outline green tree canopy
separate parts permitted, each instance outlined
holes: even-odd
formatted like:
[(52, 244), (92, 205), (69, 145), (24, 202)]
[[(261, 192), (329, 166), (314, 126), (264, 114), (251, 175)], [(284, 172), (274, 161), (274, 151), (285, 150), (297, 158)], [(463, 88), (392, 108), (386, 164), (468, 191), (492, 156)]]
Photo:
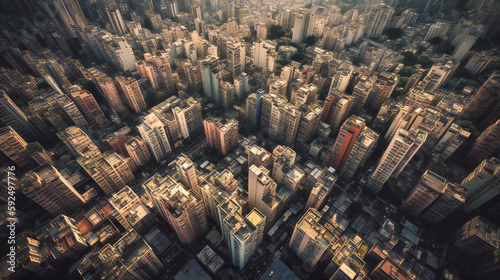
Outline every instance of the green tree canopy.
[(471, 137), (475, 138), (479, 137), (481, 133), (479, 131), (473, 124), (471, 121), (461, 120), (460, 120), (455, 123), (465, 130), (471, 133)]
[(277, 39), (278, 39), (285, 36), (286, 34), (286, 32), (282, 25), (271, 25), (268, 30), (268, 34), (267, 38), (272, 40)]
[(404, 34), (404, 33), (403, 29), (399, 28), (388, 28), (388, 29), (384, 31), (384, 35), (385, 34), (390, 38), (388, 39), (395, 40), (401, 38)]
[(431, 44), (435, 45), (439, 45), (442, 41), (442, 38), (438, 36), (431, 38), (428, 42)]
[(30, 156), (38, 152), (44, 151), (42, 145), (38, 142), (30, 142), (26, 147), (26, 153)]
[(151, 20), (148, 16), (145, 16), (144, 21), (144, 28), (148, 29), (153, 32), (156, 30), (154, 28)]
[(317, 40), (317, 38), (313, 35), (309, 36), (308, 36), (305, 41), (306, 44), (310, 46), (316, 45), (315, 44)]
[(404, 66), (399, 73), (400, 76), (403, 77), (409, 77), (418, 71), (414, 68), (409, 66)]

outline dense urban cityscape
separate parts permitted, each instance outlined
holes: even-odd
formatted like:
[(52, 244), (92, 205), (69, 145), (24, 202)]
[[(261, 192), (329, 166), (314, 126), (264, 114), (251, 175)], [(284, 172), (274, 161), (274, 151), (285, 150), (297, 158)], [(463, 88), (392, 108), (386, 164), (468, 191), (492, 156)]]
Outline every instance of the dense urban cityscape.
[(500, 280), (500, 30), (500, 0), (18, 0), (1, 0), (0, 43), (0, 244), (1, 250), (0, 279), (145, 280), (149, 279), (376, 280)]

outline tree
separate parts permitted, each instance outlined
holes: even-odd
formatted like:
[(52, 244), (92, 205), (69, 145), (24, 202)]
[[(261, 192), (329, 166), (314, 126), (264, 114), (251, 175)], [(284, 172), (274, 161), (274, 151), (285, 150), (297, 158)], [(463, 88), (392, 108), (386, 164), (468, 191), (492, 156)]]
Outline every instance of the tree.
[(26, 152), (28, 156), (30, 156), (38, 152), (42, 152), (44, 150), (40, 143), (38, 142), (30, 142), (26, 147)]
[(142, 51), (140, 50), (134, 50), (134, 54), (137, 60), (144, 60), (144, 56)]
[(312, 3), (310, 3), (305, 5), (304, 6), (305, 9), (310, 9), (312, 7)]
[(406, 66), (411, 66), (415, 65), (418, 61), (418, 56), (415, 54), (409, 51), (407, 51), (402, 54), (404, 56), (403, 63)]
[(401, 77), (398, 83), (397, 87), (399, 87), (404, 88), (407, 83), (409, 79), (408, 77)]
[(384, 35), (385, 34), (390, 38), (388, 39), (395, 40), (401, 38), (404, 34), (404, 33), (403, 29), (399, 28), (388, 28), (388, 29), (384, 31)]
[(409, 77), (418, 71), (414, 68), (409, 66), (404, 66), (399, 73), (400, 76), (403, 77)]
[(148, 29), (153, 32), (155, 31), (151, 20), (148, 16), (145, 16), (144, 21), (144, 28)]
[(305, 41), (306, 44), (310, 46), (316, 45), (315, 44), (317, 40), (315, 36), (313, 35), (309, 36), (308, 36)]
[(442, 40), (442, 38), (438, 36), (432, 38), (428, 41), (430, 44), (437, 45), (441, 44)]
[(287, 59), (283, 58), (278, 58), (276, 62), (282, 66), (284, 66), (288, 65), (291, 61)]
[(457, 125), (461, 127), (465, 130), (471, 133), (471, 137), (474, 139), (480, 136), (480, 134), (479, 130), (475, 127), (471, 121), (461, 120), (460, 120), (456, 122)]
[(300, 62), (301, 61), (304, 59), (304, 54), (300, 53), (295, 53), (291, 55), (291, 58), (292, 60)]
[(268, 39), (275, 40), (273, 39), (278, 39), (286, 35), (286, 32), (284, 28), (280, 25), (271, 25), (268, 30)]

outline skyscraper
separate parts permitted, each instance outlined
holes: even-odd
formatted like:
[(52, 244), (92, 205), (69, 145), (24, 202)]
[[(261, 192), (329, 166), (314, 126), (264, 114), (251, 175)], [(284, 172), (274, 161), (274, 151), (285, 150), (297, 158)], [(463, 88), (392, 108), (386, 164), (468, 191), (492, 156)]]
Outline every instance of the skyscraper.
[(294, 146), (301, 118), (302, 113), (291, 103), (286, 103), (281, 109), (279, 121), (278, 126), (278, 131), (277, 138), (279, 141), (287, 146), (292, 147)]
[(29, 168), (34, 166), (35, 162), (27, 153), (26, 149), (27, 145), (26, 141), (17, 134), (11, 127), (7, 126), (8, 127), (0, 127), (0, 151), (6, 155), (13, 163), (26, 170), (29, 170)]
[(422, 176), (411, 192), (407, 196), (400, 208), (409, 215), (415, 217), (419, 215), (429, 206), (440, 196), (445, 193), (447, 186), (447, 181), (443, 178), (437, 174), (429, 170), (427, 170)]
[(114, 194), (109, 200), (110, 203), (116, 212), (115, 217), (120, 220), (120, 225), (130, 225), (125, 229), (129, 230), (133, 228), (136, 231), (142, 234), (146, 234), (147, 232), (155, 223), (153, 214), (148, 209), (134, 191), (128, 186), (126, 186), (120, 191)]
[(249, 209), (257, 208), (266, 218), (266, 228), (273, 223), (277, 217), (277, 213), (280, 202), (281, 204), (281, 199), (276, 194), (276, 189), (277, 185), (269, 175), (269, 170), (263, 167), (258, 167), (253, 165), (249, 168), (248, 183), (248, 205)]
[(421, 215), (422, 219), (430, 223), (437, 223), (441, 221), (462, 205), (464, 204), (466, 197), (467, 190), (463, 187), (458, 184), (447, 182), (447, 185), (444, 194), (437, 198), (432, 205), (427, 208)]
[(354, 115), (351, 115), (342, 126), (336, 139), (331, 158), (330, 163), (336, 170), (341, 171), (359, 135), (363, 129), (365, 125), (365, 120)]
[(147, 106), (142, 93), (139, 87), (139, 85), (136, 79), (131, 77), (126, 78), (122, 76), (118, 76), (115, 78), (121, 92), (125, 98), (124, 98), (129, 107), (137, 113), (141, 112), (147, 108)]
[(473, 98), (469, 101), (465, 107), (461, 112), (461, 118), (474, 122), (478, 120), (492, 107), (498, 102), (500, 101), (500, 73), (493, 73), (485, 83), (481, 87), (475, 94)]
[(238, 134), (238, 121), (233, 119), (227, 120), (220, 118), (214, 118), (210, 117), (204, 120), (205, 134), (206, 134), (207, 142), (210, 147), (214, 148), (219, 151), (224, 155), (227, 155), (233, 149), (237, 146), (239, 141)]
[(148, 146), (156, 161), (160, 161), (164, 160), (167, 156), (172, 151), (166, 132), (165, 126), (155, 114), (152, 113), (142, 118), (142, 123), (137, 127), (140, 133), (142, 138)]
[(96, 126), (100, 127), (104, 127), (107, 123), (107, 119), (102, 110), (99, 106), (92, 94), (86, 90), (82, 89), (78, 85), (73, 85), (68, 88), (71, 97), (84, 116), (90, 124)]
[(232, 108), (233, 105), (235, 100), (235, 89), (234, 85), (228, 82), (223, 82), (220, 84), (221, 98), (221, 104), (223, 108), (227, 110)]
[(98, 157), (102, 155), (97, 147), (87, 135), (86, 133), (79, 128), (75, 126), (72, 126), (63, 131), (62, 131), (57, 134), (60, 140), (65, 143), (69, 150), (70, 150), (76, 159), (81, 156), (94, 157)]
[(268, 152), (265, 148), (255, 145), (251, 145), (246, 147), (246, 151), (248, 156), (248, 165), (250, 166), (254, 165), (258, 167), (262, 166), (268, 169), (271, 167), (272, 161), (273, 163), (271, 153)]
[(184, 104), (180, 106), (173, 108), (173, 112), (180, 126), (183, 138), (191, 138), (196, 136), (203, 132), (203, 121), (201, 113), (201, 105), (196, 99), (192, 98), (188, 98)]
[(229, 72), (232, 74), (233, 79), (236, 79), (240, 73), (244, 72), (245, 70), (246, 57), (245, 56), (245, 46), (244, 42), (236, 42), (229, 44), (227, 47), (227, 52)]
[(223, 227), (227, 228), (227, 232), (229, 232), (229, 240), (227, 240), (232, 258), (232, 264), (242, 270), (246, 264), (250, 261), (255, 251), (261, 243), (264, 232), (264, 227), (266, 223), (266, 218), (260, 211), (254, 208), (245, 216), (241, 215), (240, 213), (236, 213), (229, 215), (225, 218)]
[(261, 122), (261, 117), (262, 103), (264, 92), (263, 90), (258, 90), (257, 93), (253, 93), (248, 96), (246, 103), (246, 109), (247, 119), (250, 124), (255, 128), (259, 127)]
[(363, 165), (373, 152), (376, 146), (377, 142), (379, 138), (379, 134), (374, 131), (366, 126), (365, 125), (355, 141), (351, 151), (348, 156), (342, 169), (339, 176), (346, 180), (352, 179), (359, 169)]
[(220, 95), (220, 85), (221, 77), (219, 62), (218, 58), (213, 56), (207, 56), (205, 59), (200, 61), (200, 69), (202, 81), (203, 89), (205, 96), (215, 103), (220, 106), (221, 102)]
[(124, 118), (127, 112), (128, 112), (124, 105), (116, 87), (112, 79), (103, 73), (94, 68), (90, 68), (88, 71), (92, 76), (97, 89), (103, 97), (110, 105), (113, 110), (122, 118)]
[(107, 3), (106, 8), (106, 12), (113, 29), (116, 34), (121, 36), (126, 34), (127, 32), (127, 28), (122, 18), (120, 10), (117, 7), (114, 3), (110, 1), (110, 2)]
[(151, 153), (150, 152), (146, 144), (142, 139), (135, 137), (124, 144), (128, 153), (134, 162), (137, 166), (143, 166), (149, 163), (152, 159)]
[(196, 241), (207, 229), (207, 220), (203, 203), (200, 199), (185, 187), (172, 179), (170, 176), (162, 177), (158, 174), (154, 174), (143, 186), (151, 199), (155, 209), (170, 225), (175, 231), (182, 244), (190, 244)]
[(36, 130), (36, 128), (29, 122), (27, 117), (5, 92), (2, 90), (0, 90), (0, 121), (7, 125), (11, 127), (24, 139), (28, 141), (33, 141), (37, 139), (43, 138), (42, 134)]
[(318, 128), (322, 112), (322, 107), (313, 107), (302, 115), (297, 133), (297, 137), (296, 139), (297, 143), (304, 144), (308, 142), (312, 138), (316, 135)]
[(496, 196), (500, 193), (500, 159), (494, 158), (494, 157), (483, 161), (467, 178), (462, 181), (461, 185), (467, 189), (467, 197), (465, 203), (462, 208), (463, 212), (469, 213), (476, 209)]
[(273, 72), (274, 71), (277, 57), (277, 54), (275, 50), (275, 46), (273, 41), (262, 40), (258, 40), (258, 41), (254, 43), (254, 65), (261, 69), (266, 71)]
[(46, 165), (27, 172), (21, 180), (22, 193), (24, 194), (43, 208), (53, 215), (72, 212), (76, 210), (85, 203), (85, 199), (74, 188), (71, 183), (62, 176), (56, 168), (50, 165)]
[(100, 187), (107, 196), (111, 196), (125, 187), (128, 183), (134, 179), (134, 176), (127, 162), (120, 156), (116, 153), (108, 154), (105, 153), (103, 157), (81, 157), (76, 160), (80, 165)]
[(395, 11), (389, 6), (385, 4), (381, 3), (382, 4), (378, 4), (371, 8), (366, 21), (366, 26), (365, 33), (368, 38), (374, 38), (380, 36), (390, 22)]
[(485, 160), (500, 148), (500, 120), (497, 120), (495, 124), (490, 125), (475, 141), (471, 150), (467, 155), (466, 158), (467, 163), (472, 166), (478, 165), (481, 161)]
[(375, 169), (368, 178), (367, 182), (367, 186), (372, 192), (377, 193), (381, 190), (386, 181), (391, 177), (396, 177), (411, 159), (416, 152), (424, 142), (427, 135), (417, 130), (408, 131), (404, 129), (399, 129), (396, 134), (392, 139), (383, 155), (379, 160)]
[(470, 257), (477, 257), (493, 251), (499, 248), (500, 232), (497, 227), (480, 216), (476, 216), (465, 224), (455, 232), (452, 238), (453, 245), (466, 255)]
[(293, 31), (292, 40), (293, 43), (298, 44), (305, 40), (308, 36), (312, 35), (314, 26), (314, 16), (310, 11), (302, 10), (300, 12), (295, 15)]
[(270, 137), (274, 139), (277, 137), (278, 133), (280, 119), (281, 109), (287, 102), (286, 98), (278, 95), (268, 94), (264, 94), (262, 98), (261, 121), (260, 126), (262, 131), (267, 133)]
[(190, 189), (194, 191), (195, 193), (200, 194), (199, 186), (195, 168), (192, 161), (184, 154), (180, 154), (176, 160), (176, 166), (177, 172), (180, 177), (180, 181), (186, 186)]
[(302, 260), (304, 265), (309, 268), (314, 268), (327, 249), (337, 239), (333, 232), (331, 232), (332, 227), (325, 222), (321, 221), (322, 216), (315, 208), (309, 208), (302, 217), (296, 224), (289, 244), (290, 247), (297, 255)]

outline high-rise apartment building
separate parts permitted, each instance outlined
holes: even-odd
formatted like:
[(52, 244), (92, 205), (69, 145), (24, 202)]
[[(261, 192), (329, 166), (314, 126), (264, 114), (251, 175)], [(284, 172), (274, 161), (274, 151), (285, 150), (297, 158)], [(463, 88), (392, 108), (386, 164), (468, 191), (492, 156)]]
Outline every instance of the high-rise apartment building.
[(371, 92), (372, 84), (372, 82), (366, 77), (361, 77), (360, 81), (355, 85), (352, 96), (353, 96), (353, 103), (352, 110), (351, 108), (352, 113), (357, 114), (361, 112), (365, 105)]
[(220, 81), (222, 80), (220, 71), (219, 60), (217, 57), (211, 56), (207, 56), (205, 59), (200, 61), (200, 69), (202, 81), (203, 89), (203, 93), (204, 91), (206, 97), (214, 102), (220, 106), (221, 102), (220, 97)]
[(270, 153), (263, 147), (262, 147), (255, 145), (251, 145), (246, 147), (246, 152), (248, 156), (248, 165), (250, 166), (254, 165), (258, 167), (262, 166), (268, 169), (270, 168), (273, 162), (271, 153)]
[(391, 21), (394, 11), (391, 7), (385, 4), (381, 3), (371, 8), (366, 20), (366, 24), (365, 33), (368, 38), (374, 38), (380, 36), (385, 29)]
[(277, 138), (279, 141), (287, 146), (292, 147), (294, 146), (301, 118), (302, 112), (298, 109), (291, 103), (286, 103), (281, 109), (278, 126), (278, 131)]
[(272, 41), (260, 40), (254, 43), (254, 65), (261, 69), (265, 71), (273, 72), (275, 68), (276, 64), (277, 54), (275, 50), (275, 43)]
[(341, 94), (337, 91), (337, 93), (329, 94), (326, 101), (325, 100), (325, 105), (329, 104), (330, 108), (327, 121), (333, 131), (337, 131), (342, 123), (346, 120), (350, 113), (354, 101), (353, 97), (349, 95)]
[(18, 133), (9, 126), (5, 127), (0, 127), (0, 151), (8, 157), (13, 163), (26, 170), (34, 166), (35, 162), (27, 153), (26, 148), (28, 145), (24, 139), (17, 134)]
[(350, 180), (356, 175), (359, 168), (363, 166), (366, 161), (372, 154), (377, 144), (379, 138), (379, 134), (365, 125), (363, 129), (356, 139), (352, 148), (340, 172), (339, 176), (346, 180)]
[(320, 121), (321, 116), (323, 111), (321, 107), (316, 106), (311, 108), (303, 114), (300, 120), (299, 129), (298, 127), (296, 142), (302, 144), (306, 143), (316, 135)]
[(472, 56), (469, 60), (465, 66), (465, 70), (466, 68), (472, 75), (476, 75), (481, 73), (489, 64), (492, 60), (493, 60), (494, 56), (493, 52), (487, 51), (482, 51), (484, 52), (477, 53)]
[(429, 170), (427, 170), (422, 176), (411, 192), (408, 195), (401, 206), (400, 209), (405, 212), (409, 215), (415, 217), (419, 215), (428, 207), (440, 196), (445, 193), (447, 186), (447, 181), (443, 178), (437, 174)]
[(133, 229), (142, 234), (146, 234), (147, 232), (155, 223), (153, 214), (152, 214), (133, 190), (128, 185), (120, 191), (114, 194), (109, 200), (109, 202), (116, 212), (114, 216), (119, 220), (121, 225), (128, 225), (127, 230)]
[(500, 159), (494, 158), (495, 157), (485, 160), (466, 178), (462, 181), (461, 185), (467, 189), (467, 197), (465, 203), (462, 208), (463, 212), (469, 213), (476, 209), (496, 196), (500, 193)]
[(228, 70), (232, 75), (233, 79), (236, 79), (240, 73), (244, 72), (245, 70), (246, 57), (245, 56), (245, 46), (244, 42), (236, 42), (232, 43), (227, 46)]
[(190, 244), (197, 241), (207, 229), (207, 220), (204, 207), (202, 200), (195, 195), (185, 187), (168, 176), (163, 178), (158, 174), (154, 174), (143, 186), (151, 199), (155, 209), (170, 225), (176, 232), (178, 237), (183, 244)]
[(391, 95), (398, 83), (399, 78), (395, 73), (382, 72), (378, 76), (371, 88), (370, 97), (367, 102), (367, 106), (368, 106), (371, 112), (378, 112), (384, 101), (388, 99)]
[(264, 228), (266, 223), (266, 217), (257, 209), (253, 208), (245, 217), (239, 213), (236, 213), (229, 215), (225, 218), (223, 227), (227, 228), (227, 232), (229, 233), (229, 238), (226, 240), (229, 246), (233, 265), (241, 270), (250, 261), (255, 251), (261, 243), (264, 232)]
[(476, 140), (473, 145), (471, 150), (466, 156), (466, 160), (469, 165), (475, 166), (492, 155), (496, 151), (500, 148), (500, 120), (497, 120), (495, 124), (493, 124), (486, 129)]
[(416, 130), (408, 131), (404, 129), (399, 129), (396, 134), (392, 139), (383, 155), (379, 160), (376, 167), (367, 179), (367, 186), (372, 192), (377, 193), (381, 190), (386, 181), (391, 177), (397, 177), (397, 176), (411, 159), (421, 146), (426, 138), (426, 134)]
[(108, 2), (105, 8), (106, 8), (106, 12), (109, 20), (113, 29), (116, 34), (122, 36), (126, 34), (127, 32), (127, 28), (124, 22), (120, 11), (117, 7), (114, 2)]
[(248, 96), (246, 103), (246, 110), (247, 120), (252, 126), (253, 127), (259, 127), (261, 123), (261, 119), (262, 103), (264, 92), (263, 90), (258, 90), (257, 93), (253, 93)]
[(57, 134), (60, 140), (65, 143), (68, 148), (76, 158), (81, 156), (92, 157), (99, 157), (102, 155), (97, 147), (87, 135), (86, 133), (79, 128), (75, 126), (72, 126), (63, 131), (62, 131)]
[(235, 89), (234, 85), (228, 82), (222, 82), (221, 84), (220, 82), (221, 100), (221, 104), (223, 108), (227, 110), (232, 108), (233, 105), (235, 100)]
[(11, 127), (22, 137), (27, 141), (33, 141), (38, 139), (43, 138), (42, 134), (36, 130), (36, 128), (29, 122), (27, 117), (21, 110), (3, 90), (0, 90), (0, 120), (6, 125)]
[(452, 238), (453, 245), (456, 247), (469, 257), (477, 257), (493, 251), (499, 248), (500, 244), (500, 232), (499, 228), (480, 216), (476, 216), (465, 224), (455, 232)]
[(353, 147), (358, 137), (362, 131), (365, 125), (365, 120), (354, 115), (351, 115), (341, 127), (335, 143), (330, 161), (330, 163), (337, 171), (341, 171)]
[(445, 159), (449, 158), (461, 145), (470, 135), (471, 133), (465, 130), (455, 123), (453, 123), (448, 129), (441, 139), (434, 148), (434, 151), (441, 153)]
[(139, 85), (136, 79), (132, 77), (128, 77), (126, 78), (122, 76), (117, 76), (115, 79), (118, 86), (121, 92), (122, 93), (127, 104), (134, 112), (138, 113), (146, 109), (147, 106), (142, 93), (139, 87)]
[(292, 38), (292, 43), (298, 44), (305, 40), (309, 36), (313, 34), (314, 22), (314, 15), (310, 11), (302, 10), (295, 15), (293, 31)]
[(322, 216), (315, 208), (309, 208), (295, 226), (289, 245), (291, 248), (303, 262), (306, 267), (314, 268), (329, 246), (331, 246), (337, 239), (333, 232), (331, 232), (332, 227), (325, 222), (321, 220)]
[(89, 68), (91, 69), (87, 69), (93, 80), (100, 95), (109, 103), (111, 107), (120, 117), (124, 117), (126, 115), (127, 111), (121, 99), (116, 86), (113, 80), (108, 76), (94, 68)]
[(214, 148), (219, 151), (224, 155), (227, 155), (233, 149), (237, 146), (239, 141), (238, 134), (238, 121), (232, 119), (228, 120), (217, 118), (210, 117), (206, 119), (205, 118), (204, 123), (205, 131), (207, 142), (210, 147)]
[(458, 184), (447, 182), (447, 185), (444, 194), (437, 198), (432, 205), (427, 208), (422, 214), (421, 212), (421, 218), (425, 221), (431, 223), (438, 223), (441, 221), (462, 205), (464, 204), (466, 197), (467, 190), (463, 187)]
[(480, 119), (487, 112), (498, 102), (500, 102), (500, 73), (493, 73), (485, 83), (481, 87), (475, 94), (473, 98), (469, 101), (465, 107), (461, 112), (461, 118), (474, 122)]
[(70, 182), (62, 176), (56, 168), (50, 165), (46, 165), (32, 170), (26, 173), (21, 180), (22, 193), (32, 200), (53, 215), (72, 212), (76, 210), (85, 203), (85, 199), (74, 188)]
[(260, 127), (262, 131), (267, 133), (272, 139), (276, 139), (278, 135), (279, 124), (282, 108), (287, 102), (286, 98), (278, 95), (264, 94), (262, 98), (261, 119)]
[(154, 113), (152, 113), (142, 118), (142, 123), (137, 127), (140, 133), (143, 140), (145, 141), (149, 148), (156, 161), (160, 161), (164, 160), (167, 156), (172, 151), (166, 131), (166, 127)]
[(125, 147), (128, 153), (134, 162), (137, 166), (143, 166), (149, 163), (152, 159), (152, 157), (147, 145), (146, 144), (142, 139), (135, 137), (125, 143)]
[(84, 28), (86, 25), (86, 19), (80, 6), (77, 0), (50, 0), (48, 1), (42, 1), (41, 4), (45, 11), (49, 16), (60, 33), (65, 35), (69, 37), (75, 37), (76, 28)]
[(263, 167), (258, 167), (254, 165), (249, 168), (248, 183), (248, 205), (249, 209), (257, 208), (266, 218), (266, 227), (270, 226), (274, 222), (277, 217), (278, 208), (281, 201), (280, 197), (276, 195), (276, 190), (277, 184), (269, 175), (269, 170)]
[(106, 117), (102, 110), (99, 106), (92, 94), (86, 90), (82, 89), (78, 85), (73, 85), (68, 88), (69, 93), (71, 97), (84, 116), (90, 124), (96, 126), (100, 127), (104, 127), (108, 122)]
[(130, 168), (130, 167), (124, 159), (116, 153), (106, 154), (102, 157), (95, 158), (91, 157), (79, 157), (77, 160), (80, 165), (100, 187), (107, 196), (111, 196), (125, 187), (127, 183), (133, 180), (134, 176)]
[(329, 167), (325, 172), (321, 172), (321, 175), (318, 176), (311, 191), (305, 206), (308, 209), (313, 208), (319, 211), (323, 206), (328, 196), (334, 187), (335, 183), (338, 177), (334, 175), (335, 171), (334, 167)]
[(192, 161), (184, 154), (180, 154), (176, 160), (176, 169), (182, 183), (190, 189), (194, 191), (195, 193), (200, 194), (199, 186), (195, 168)]
[(191, 138), (196, 136), (203, 132), (203, 121), (201, 113), (202, 108), (200, 103), (196, 99), (192, 98), (188, 98), (184, 104), (176, 107), (172, 110), (180, 126), (183, 138)]

